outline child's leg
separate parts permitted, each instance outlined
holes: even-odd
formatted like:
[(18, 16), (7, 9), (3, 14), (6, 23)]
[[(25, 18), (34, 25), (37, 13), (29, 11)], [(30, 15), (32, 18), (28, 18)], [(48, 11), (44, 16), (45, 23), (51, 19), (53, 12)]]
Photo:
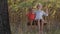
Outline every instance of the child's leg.
[(35, 23), (33, 19), (32, 25), (32, 29), (35, 29), (35, 25), (34, 27)]
[(40, 28), (40, 33), (43, 34), (43, 29), (44, 21), (42, 20), (40, 20), (40, 25), (41, 23)]
[(33, 20), (30, 20), (30, 27), (29, 29), (32, 33), (32, 24)]
[(32, 27), (33, 20), (30, 21)]
[(32, 28), (33, 30), (37, 28), (37, 22), (36, 24), (37, 20), (33, 20), (32, 24)]
[(38, 21), (39, 33), (40, 34), (40, 20), (36, 20)]
[(42, 18), (43, 25), (46, 25), (48, 23), (43, 19)]
[(43, 19), (41, 19), (41, 22), (45, 23), (45, 20)]
[(30, 33), (31, 27), (31, 21), (29, 20), (27, 24), (28, 26), (28, 30), (27, 28), (28, 33)]

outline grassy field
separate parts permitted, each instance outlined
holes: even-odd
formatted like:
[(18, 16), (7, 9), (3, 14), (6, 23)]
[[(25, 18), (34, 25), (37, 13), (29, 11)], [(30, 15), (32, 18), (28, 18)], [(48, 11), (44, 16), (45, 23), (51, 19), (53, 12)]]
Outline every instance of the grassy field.
[[(29, 29), (26, 23), (22, 24), (24, 23), (13, 23), (9, 24), (11, 25), (11, 30), (12, 34), (38, 34), (38, 30), (39, 31), (37, 26), (36, 26), (33, 28)], [(44, 34), (60, 34), (60, 30), (57, 26), (56, 28), (54, 27), (49, 28), (46, 26), (48, 25), (44, 26)]]

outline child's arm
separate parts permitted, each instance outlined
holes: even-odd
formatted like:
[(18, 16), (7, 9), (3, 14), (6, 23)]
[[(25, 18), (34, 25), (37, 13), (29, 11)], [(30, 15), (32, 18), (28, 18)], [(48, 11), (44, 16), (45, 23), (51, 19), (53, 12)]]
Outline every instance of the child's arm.
[(43, 16), (48, 16), (48, 12), (47, 9), (45, 13), (43, 10)]
[(46, 12), (43, 12), (44, 17), (45, 16), (48, 16), (48, 8), (46, 8)]
[(48, 14), (48, 8), (46, 8), (46, 14)]

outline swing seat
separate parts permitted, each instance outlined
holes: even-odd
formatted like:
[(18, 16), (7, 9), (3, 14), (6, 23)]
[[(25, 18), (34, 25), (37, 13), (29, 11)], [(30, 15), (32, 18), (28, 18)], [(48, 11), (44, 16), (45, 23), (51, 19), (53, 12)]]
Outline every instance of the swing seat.
[(46, 25), (47, 25), (47, 21), (46, 23), (43, 24)]
[(32, 25), (29, 21), (27, 24), (28, 26), (33, 25), (38, 25), (37, 21), (33, 20)]
[[(32, 23), (32, 25), (36, 25), (37, 27), (38, 23), (37, 22), (39, 21), (34, 20)], [(47, 25), (47, 22), (44, 22), (43, 26), (44, 24), (44, 26)], [(40, 21), (41, 23), (41, 20)], [(40, 25), (41, 25), (41, 24), (40, 23)]]
[[(37, 26), (38, 25), (37, 21), (34, 20), (32, 23), (33, 24), (31, 25), (36, 25)], [(29, 27), (31, 24), (29, 21), (27, 24)], [(44, 26), (47, 25), (47, 22), (44, 22)], [(40, 23), (40, 25), (41, 25), (41, 24)]]
[(37, 21), (34, 20), (32, 23), (32, 25), (38, 25)]
[(29, 21), (27, 24), (29, 27), (31, 25)]
[(45, 20), (44, 25), (47, 25), (47, 21), (46, 22)]

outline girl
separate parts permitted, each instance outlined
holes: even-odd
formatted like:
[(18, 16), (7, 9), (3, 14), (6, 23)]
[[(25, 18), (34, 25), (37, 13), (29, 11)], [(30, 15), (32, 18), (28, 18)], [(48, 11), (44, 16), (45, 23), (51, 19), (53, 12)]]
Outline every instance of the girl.
[(46, 16), (48, 16), (48, 8), (45, 13), (42, 9), (42, 5), (40, 4), (38, 4), (37, 7), (37, 9), (35, 13), (36, 15), (35, 20), (38, 21), (39, 30), (39, 34), (43, 34), (43, 28), (44, 22), (43, 15)]

